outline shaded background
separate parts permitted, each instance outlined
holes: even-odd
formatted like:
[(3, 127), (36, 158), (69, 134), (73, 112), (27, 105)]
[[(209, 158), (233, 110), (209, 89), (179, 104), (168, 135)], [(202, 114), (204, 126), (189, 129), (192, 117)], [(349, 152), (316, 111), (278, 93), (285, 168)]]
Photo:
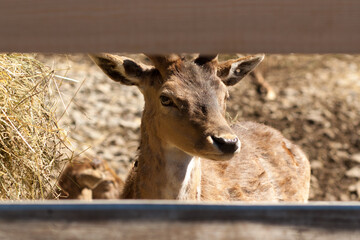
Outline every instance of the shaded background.
[[(278, 97), (274, 100), (266, 100), (263, 94), (259, 93), (250, 78), (246, 78), (240, 83), (230, 89), (230, 99), (228, 105), (228, 117), (232, 119), (251, 120), (264, 123), (281, 131), (285, 136), (301, 146), (311, 161), (312, 171), (310, 200), (343, 201), (360, 200), (360, 55), (306, 55), (292, 54), (290, 55), (268, 55), (258, 69), (275, 91)], [(97, 66), (93, 64), (86, 55), (40, 55), (36, 57), (55, 69), (58, 76), (66, 76), (77, 81), (63, 80), (55, 94), (61, 97), (58, 103), (59, 109), (60, 126), (66, 129), (72, 140), (72, 144), (78, 153), (94, 155), (107, 160), (123, 180), (135, 159), (139, 136), (139, 130), (143, 101), (141, 94), (135, 87), (122, 86), (108, 79)], [(144, 55), (130, 55), (130, 57), (146, 62)], [(221, 58), (236, 57), (231, 55), (220, 55)]]

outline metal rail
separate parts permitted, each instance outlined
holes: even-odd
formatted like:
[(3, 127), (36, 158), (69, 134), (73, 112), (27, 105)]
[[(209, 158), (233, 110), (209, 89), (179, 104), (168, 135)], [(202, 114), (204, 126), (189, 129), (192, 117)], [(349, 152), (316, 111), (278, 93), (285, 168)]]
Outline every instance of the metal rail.
[(254, 239), (287, 239), (294, 237), (306, 239), (311, 237), (323, 239), (332, 239), (360, 237), (360, 203), (348, 203), (318, 202), (307, 204), (273, 204), (219, 203), (203, 203), (164, 201), (95, 201), (91, 202), (71, 201), (46, 201), (44, 202), (32, 202), (0, 203), (0, 239), (16, 239), (25, 234), (32, 239), (78, 239), (137, 239), (142, 238), (171, 239), (181, 239), (189, 237), (193, 239), (237, 239), (241, 238)]

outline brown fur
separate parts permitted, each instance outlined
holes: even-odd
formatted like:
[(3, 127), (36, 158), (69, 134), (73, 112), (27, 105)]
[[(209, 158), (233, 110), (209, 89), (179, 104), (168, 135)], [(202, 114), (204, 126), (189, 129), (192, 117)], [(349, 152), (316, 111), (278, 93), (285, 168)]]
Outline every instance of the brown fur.
[[(202, 198), (209, 200), (234, 200), (257, 201), (303, 201), (307, 200), (308, 196), (310, 176), (309, 164), (304, 155), (297, 146), (292, 144), (287, 140), (277, 131), (264, 125), (251, 122), (240, 122), (232, 127), (240, 139), (247, 139), (242, 141), (242, 147), (240, 153), (229, 161), (225, 162), (226, 165), (210, 161), (206, 164), (202, 165), (207, 167), (202, 169), (203, 175), (203, 186)], [(285, 152), (283, 145), (287, 146)]]
[[(126, 181), (122, 198), (161, 199), (223, 200), (264, 201), (307, 201), (309, 192), (310, 170), (309, 161), (300, 149), (282, 136), (278, 131), (267, 126), (251, 122), (240, 122), (230, 127), (224, 118), (228, 94), (226, 86), (235, 85), (256, 66), (264, 58), (260, 56), (251, 56), (221, 63), (217, 63), (217, 58), (201, 56), (193, 61), (187, 61), (175, 55), (150, 57), (154, 62), (155, 67), (144, 66), (133, 62), (134, 69), (141, 72), (135, 77), (123, 66), (125, 61), (133, 61), (127, 58), (115, 57), (109, 54), (92, 55), (93, 59), (109, 77), (116, 81), (123, 82), (128, 85), (135, 84), (144, 95), (145, 103), (141, 128), (141, 140), (138, 163), (131, 171)], [(104, 67), (104, 62), (111, 63), (111, 68)], [(119, 70), (114, 75), (114, 69)], [(116, 75), (121, 75), (119, 80)]]
[(124, 183), (108, 165), (106, 161), (100, 160), (93, 158), (82, 157), (74, 159), (71, 163), (68, 163), (61, 175), (58, 182), (60, 199), (80, 199), (84, 200), (97, 199), (114, 199), (120, 197)]

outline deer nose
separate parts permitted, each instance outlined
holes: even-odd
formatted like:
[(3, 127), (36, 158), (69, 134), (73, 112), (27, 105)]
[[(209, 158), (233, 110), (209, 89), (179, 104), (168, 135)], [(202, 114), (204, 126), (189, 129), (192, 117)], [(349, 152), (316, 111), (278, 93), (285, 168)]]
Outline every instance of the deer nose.
[(212, 139), (214, 143), (219, 149), (221, 151), (226, 154), (232, 154), (236, 152), (240, 149), (240, 142), (238, 138), (239, 137), (230, 137), (232, 138), (223, 137), (211, 136)]

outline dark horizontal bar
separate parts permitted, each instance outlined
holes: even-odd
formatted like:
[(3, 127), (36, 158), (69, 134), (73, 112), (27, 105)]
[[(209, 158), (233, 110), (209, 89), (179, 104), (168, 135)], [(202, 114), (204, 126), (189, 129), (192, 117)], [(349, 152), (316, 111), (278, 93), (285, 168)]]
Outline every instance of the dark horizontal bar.
[(309, 204), (271, 204), (267, 205), (261, 204), (246, 204), (240, 203), (222, 204), (208, 203), (204, 204), (167, 202), (157, 201), (153, 202), (143, 201), (130, 201), (132, 202), (120, 201), (82, 202), (78, 201), (74, 202), (50, 201), (51, 202), (19, 203), (6, 203), (0, 204), (0, 222), (13, 221), (68, 221), (91, 222), (116, 221), (140, 221), (201, 222), (211, 221), (214, 222), (249, 222), (276, 225), (299, 226), (314, 228), (349, 229), (360, 231), (360, 204), (356, 203), (344, 204), (329, 204), (325, 203)]
[(60, 1), (50, 0), (34, 0), (30, 1), (16, 0), (2, 0), (0, 4), (0, 51), (35, 52), (139, 52), (155, 53), (182, 52), (222, 53), (237, 52), (247, 53), (251, 52), (282, 53), (300, 52), (305, 53), (360, 53), (360, 1), (354, 0), (199, 0), (155, 0), (151, 1), (145, 0), (64, 0)]

